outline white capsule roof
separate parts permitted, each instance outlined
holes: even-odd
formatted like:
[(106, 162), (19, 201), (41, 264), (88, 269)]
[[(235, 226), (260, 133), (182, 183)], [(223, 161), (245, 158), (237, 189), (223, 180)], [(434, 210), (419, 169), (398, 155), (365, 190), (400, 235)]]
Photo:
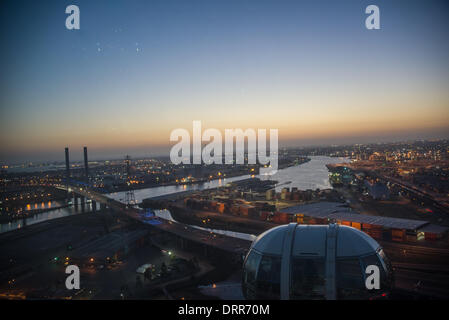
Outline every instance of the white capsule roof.
[[(286, 237), (287, 230), (291, 224), (276, 227), (265, 232), (258, 236), (254, 241), (251, 248), (256, 250), (260, 253), (274, 255), (282, 255), (284, 247), (288, 247), (286, 238), (292, 240), (291, 252), (291, 256), (302, 256), (307, 255), (322, 256), (326, 256), (326, 246), (329, 229), (329, 225), (304, 225), (296, 224), (293, 237)], [(336, 234), (336, 257), (341, 257), (360, 256), (376, 252), (381, 246), (373, 239), (360, 230), (351, 227), (339, 225), (337, 229)]]

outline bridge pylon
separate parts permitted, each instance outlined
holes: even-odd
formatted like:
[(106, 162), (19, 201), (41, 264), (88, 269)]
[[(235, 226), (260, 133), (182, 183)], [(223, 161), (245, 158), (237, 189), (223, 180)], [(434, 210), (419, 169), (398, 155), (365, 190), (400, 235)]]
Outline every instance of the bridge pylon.
[[(125, 202), (128, 207), (133, 206), (136, 204), (135, 196), (134, 191), (133, 189), (130, 189), (126, 191), (125, 200)], [(126, 168), (126, 181), (129, 188), (131, 184), (130, 181), (130, 175), (131, 157), (128, 155), (127, 154), (125, 158)]]

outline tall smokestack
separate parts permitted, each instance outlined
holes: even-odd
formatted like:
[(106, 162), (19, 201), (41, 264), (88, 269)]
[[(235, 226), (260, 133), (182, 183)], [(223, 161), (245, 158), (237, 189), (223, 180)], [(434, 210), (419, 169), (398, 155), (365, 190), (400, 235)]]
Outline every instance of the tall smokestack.
[(68, 182), (69, 177), (70, 179), (70, 175), (69, 158), (69, 149), (67, 146), (65, 149), (65, 154), (66, 170), (66, 174), (67, 184)]
[(88, 160), (87, 147), (84, 147), (84, 160), (85, 174), (85, 178), (87, 183), (89, 182), (88, 167)]

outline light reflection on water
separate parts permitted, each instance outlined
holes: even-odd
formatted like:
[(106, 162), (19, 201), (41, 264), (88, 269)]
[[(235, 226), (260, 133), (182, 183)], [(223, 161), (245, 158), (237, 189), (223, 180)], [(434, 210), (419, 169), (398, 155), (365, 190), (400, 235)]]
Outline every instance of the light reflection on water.
[[(251, 177), (248, 174), (243, 176), (233, 177), (229, 178), (219, 179), (197, 184), (183, 185), (176, 185), (156, 187), (142, 189), (134, 191), (136, 202), (141, 202), (143, 199), (160, 196), (174, 193), (186, 191), (191, 191), (202, 190), (224, 186), (228, 183), (235, 181), (246, 179)], [(121, 192), (116, 192), (108, 194), (108, 196), (114, 199), (119, 201), (123, 201), (126, 197), (126, 191)]]
[[(296, 166), (290, 167), (280, 170), (272, 176), (258, 176), (263, 180), (276, 180), (280, 186), (276, 187), (276, 191), (280, 192), (282, 188), (287, 187), (291, 188), (296, 187), (300, 190), (310, 189), (314, 190), (318, 188), (323, 189), (332, 188), (332, 187), (329, 181), (328, 170), (325, 164), (349, 162), (348, 158), (339, 157), (313, 156), (309, 162)], [(290, 181), (292, 182), (288, 184), (284, 184)]]
[(39, 209), (48, 209), (53, 207), (57, 207), (63, 205), (63, 202), (59, 201), (49, 201), (45, 202), (42, 202), (38, 203), (28, 204), (22, 209), (25, 211), (27, 211)]
[[(11, 222), (0, 224), (0, 233), (14, 230), (22, 228), (25, 224), (30, 225), (50, 220), (69, 216), (77, 214), (82, 213), (81, 205), (76, 209), (72, 206), (39, 213), (25, 219), (19, 219)], [(85, 203), (85, 212), (89, 212), (92, 211), (92, 203)], [(55, 207), (63, 205), (63, 202), (53, 201), (51, 205)], [(101, 207), (97, 202), (97, 210)], [(44, 208), (49, 208), (48, 203), (46, 207), (45, 205)], [(34, 204), (30, 204), (31, 207), (34, 207)]]
[(211, 296), (220, 298), (222, 300), (245, 300), (242, 291), (241, 282), (237, 281), (224, 281), (204, 286), (197, 286), (201, 293), (207, 296)]
[[(284, 187), (296, 187), (301, 190), (321, 188), (320, 189), (332, 188), (329, 182), (327, 164), (333, 163), (350, 162), (347, 158), (338, 157), (316, 156), (311, 158), (310, 162), (280, 170), (273, 176), (256, 176), (264, 180), (276, 180), (281, 184), (292, 180), (290, 184), (277, 187), (278, 192)], [(134, 191), (136, 201), (140, 202), (144, 199), (185, 191), (191, 191), (202, 190), (224, 186), (230, 182), (251, 178), (250, 174), (236, 177), (220, 179), (198, 184), (186, 185), (178, 185), (155, 187), (138, 190)], [(119, 201), (123, 201), (126, 197), (126, 191), (107, 194), (112, 198)]]

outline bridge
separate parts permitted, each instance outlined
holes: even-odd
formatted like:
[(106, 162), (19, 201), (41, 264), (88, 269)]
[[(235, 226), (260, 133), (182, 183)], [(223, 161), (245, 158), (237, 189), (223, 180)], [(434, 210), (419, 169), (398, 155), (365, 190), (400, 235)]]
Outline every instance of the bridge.
[[(97, 203), (99, 203), (101, 211), (105, 211), (108, 208), (113, 211), (123, 214), (130, 218), (151, 228), (168, 233), (176, 237), (182, 248), (183, 248), (189, 243), (199, 244), (203, 249), (205, 254), (211, 248), (218, 249), (222, 252), (230, 253), (234, 256), (237, 255), (240, 257), (247, 251), (251, 244), (249, 241), (194, 228), (190, 226), (172, 221), (168, 221), (157, 217), (146, 217), (143, 211), (110, 198), (105, 195), (103, 190), (94, 187), (89, 184), (89, 169), (88, 162), (87, 147), (84, 147), (84, 175), (80, 178), (85, 180), (79, 181), (70, 175), (69, 147), (65, 147), (65, 161), (66, 167), (65, 178), (61, 184), (51, 186), (68, 192), (68, 196), (73, 195), (74, 201), (74, 205), (78, 206), (78, 199), (81, 203), (82, 213), (85, 209), (86, 199), (92, 200), (92, 212), (96, 211)], [(126, 176), (129, 177), (130, 171), (130, 157), (126, 155)]]
[(92, 208), (96, 207), (96, 203), (99, 203), (102, 210), (109, 209), (122, 214), (150, 228), (171, 234), (176, 237), (182, 248), (186, 247), (189, 241), (201, 246), (204, 253), (206, 256), (209, 249), (218, 249), (224, 252), (229, 253), (237, 257), (241, 257), (250, 247), (251, 241), (219, 234), (206, 230), (197, 229), (188, 225), (155, 217), (148, 218), (141, 209), (135, 208), (113, 199), (85, 185), (69, 185), (63, 186), (59, 185), (54, 187), (64, 190), (68, 187), (69, 193), (73, 193), (75, 200), (77, 197), (81, 198), (81, 203), (85, 203), (86, 198), (92, 200)]

